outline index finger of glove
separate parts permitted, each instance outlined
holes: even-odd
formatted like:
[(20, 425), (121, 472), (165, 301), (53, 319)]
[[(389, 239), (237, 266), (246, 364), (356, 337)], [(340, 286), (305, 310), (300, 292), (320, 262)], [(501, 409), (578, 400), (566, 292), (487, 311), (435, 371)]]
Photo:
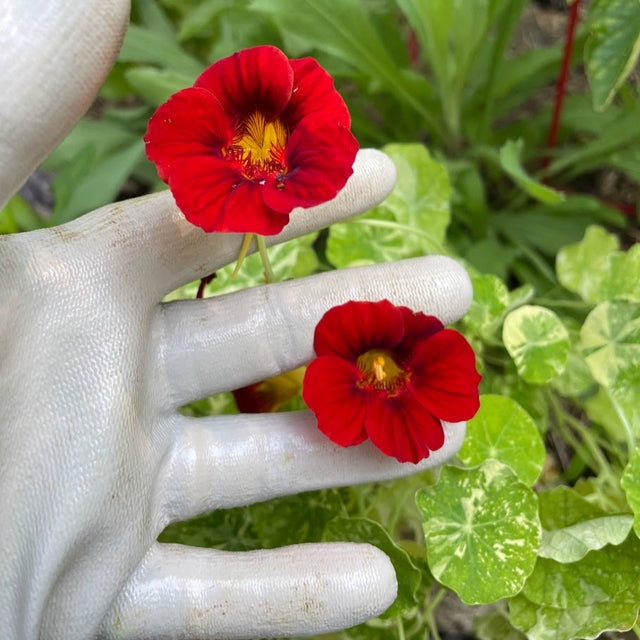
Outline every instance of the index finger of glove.
[(318, 321), (329, 308), (353, 300), (372, 300), (389, 299), (392, 303), (437, 316), (445, 324), (458, 320), (467, 310), (471, 300), (472, 290), (467, 272), (456, 262), (444, 256), (429, 256), (393, 263), (340, 270), (280, 283), (248, 289), (224, 296), (169, 303), (161, 308), (155, 347), (158, 362), (153, 369), (166, 375), (168, 391), (165, 399), (174, 408), (219, 392), (238, 388), (295, 369), (313, 358), (313, 334)]

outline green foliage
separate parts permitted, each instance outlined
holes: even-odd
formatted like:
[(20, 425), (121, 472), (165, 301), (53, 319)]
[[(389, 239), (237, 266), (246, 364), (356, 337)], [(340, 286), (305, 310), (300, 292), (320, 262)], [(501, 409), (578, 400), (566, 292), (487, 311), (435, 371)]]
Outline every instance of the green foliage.
[(516, 141), (508, 140), (501, 148), (499, 154), (500, 163), (505, 172), (529, 195), (535, 199), (545, 204), (550, 205), (556, 204), (563, 201), (565, 197), (563, 194), (544, 185), (529, 176), (524, 169), (521, 163), (521, 159), (524, 143), (522, 139)]
[(549, 309), (534, 305), (525, 305), (509, 313), (504, 320), (503, 329), (503, 340), (505, 347), (512, 358), (521, 377), (528, 382), (536, 384), (546, 383), (563, 372), (567, 362), (570, 346), (568, 331), (557, 315)]
[(559, 282), (568, 289), (578, 294), (587, 302), (594, 303), (612, 300), (626, 300), (632, 302), (640, 302), (640, 247), (635, 245), (625, 252), (619, 250), (619, 239), (601, 227), (591, 226), (586, 231), (584, 238), (579, 242), (563, 248), (557, 255), (556, 266)]
[(616, 93), (633, 69), (640, 54), (640, 3), (621, 0), (596, 0), (590, 12), (589, 25), (592, 37), (587, 50), (587, 71), (592, 90), (594, 107), (599, 110), (607, 107), (612, 101)]
[(442, 253), (446, 230), (450, 221), (449, 205), (451, 194), (451, 189), (447, 172), (441, 164), (432, 159), (427, 149), (421, 144), (392, 144), (382, 148), (394, 162), (397, 172), (396, 185), (389, 197), (379, 206), (351, 221), (332, 226), (327, 244), (327, 259), (337, 268), (390, 261), (434, 253)]
[(640, 583), (637, 579), (637, 560), (640, 549), (640, 541), (632, 533), (623, 543), (616, 546), (608, 545), (601, 549), (590, 552), (579, 561), (564, 564), (544, 558), (539, 559), (521, 594), (512, 599), (510, 603), (511, 617), (514, 623), (525, 631), (528, 637), (534, 640), (552, 638), (593, 638), (604, 630), (613, 629), (621, 630), (630, 629), (636, 620), (640, 598)]
[(488, 459), (495, 459), (509, 466), (523, 483), (529, 486), (533, 485), (541, 473), (545, 458), (545, 448), (536, 426), (529, 414), (511, 398), (494, 395), (483, 395), (481, 399), (480, 411), (467, 423), (467, 435), (459, 454), (460, 459), (468, 466), (477, 465)]
[(612, 514), (599, 507), (568, 487), (561, 486), (539, 494), (540, 516), (543, 529), (540, 547), (538, 554), (541, 558), (546, 558), (562, 563), (571, 563), (580, 560), (590, 551), (600, 549), (608, 545), (618, 545), (625, 541), (633, 524), (633, 518), (628, 514)]
[(434, 577), (441, 583), (454, 589), (463, 601), (472, 604), (493, 602), (519, 592), (534, 565), (540, 536), (536, 497), (533, 491), (518, 479), (511, 469), (496, 460), (488, 459), (482, 465), (467, 470), (444, 465), (436, 486), (418, 491), (416, 503), (422, 514), (429, 567)]
[[(91, 111), (48, 158), (43, 167), (52, 173), (55, 207), (49, 219), (38, 214), (18, 195), (0, 213), (0, 233), (14, 233), (59, 224), (125, 195), (165, 188), (144, 156), (142, 137), (153, 110), (174, 92), (189, 85), (208, 64), (239, 49), (265, 43), (281, 46), (290, 57), (313, 55), (332, 74), (351, 111), (353, 130), (362, 146), (382, 147), (397, 167), (397, 185), (385, 202), (347, 223), (268, 249), (277, 280), (300, 278), (326, 269), (393, 261), (440, 252), (460, 260), (470, 273), (474, 294), (470, 309), (458, 326), (474, 347), (483, 378), (480, 412), (468, 423), (466, 440), (454, 465), (391, 482), (307, 493), (202, 516), (167, 528), (159, 540), (231, 550), (244, 550), (313, 541), (347, 540), (375, 544), (390, 556), (400, 581), (397, 601), (383, 617), (329, 636), (325, 640), (422, 640), (436, 635), (433, 611), (445, 589), (453, 589), (467, 603), (497, 603), (477, 621), (475, 631), (480, 640), (569, 639), (632, 626), (640, 604), (640, 298), (640, 253), (626, 218), (593, 187), (604, 170), (621, 173), (636, 192), (640, 183), (640, 101), (630, 73), (640, 51), (640, 4), (634, 0), (594, 0), (587, 13), (586, 28), (577, 33), (572, 69), (584, 58), (591, 91), (566, 96), (557, 147), (545, 148), (552, 105), (538, 89), (556, 84), (563, 43), (521, 50), (515, 41), (527, 1), (518, 0), (133, 0), (132, 23), (117, 61)], [(205, 295), (220, 295), (265, 283), (262, 262), (251, 254), (233, 278), (234, 264), (219, 270)], [(181, 412), (195, 417), (236, 411), (231, 393), (183, 406)], [(166, 300), (195, 297), (198, 281), (173, 292)]]

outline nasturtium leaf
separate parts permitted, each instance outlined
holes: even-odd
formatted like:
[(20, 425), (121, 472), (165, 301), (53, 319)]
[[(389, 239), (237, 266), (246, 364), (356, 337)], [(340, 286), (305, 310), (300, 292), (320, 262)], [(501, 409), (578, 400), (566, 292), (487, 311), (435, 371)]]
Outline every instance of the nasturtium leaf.
[(626, 495), (627, 501), (634, 514), (634, 531), (640, 538), (640, 444), (633, 452), (621, 478), (621, 485)]
[(627, 538), (633, 523), (633, 517), (629, 514), (616, 514), (608, 513), (590, 502), (568, 487), (558, 487), (558, 488), (540, 493), (538, 497), (540, 517), (543, 528), (540, 548), (538, 553), (540, 557), (551, 559), (561, 563), (569, 563), (579, 561), (590, 551), (600, 549), (608, 544), (619, 545)]
[(594, 109), (602, 110), (610, 104), (618, 90), (634, 67), (640, 54), (640, 3), (635, 0), (596, 0), (589, 12), (589, 25), (592, 36), (586, 48), (586, 67), (587, 75), (592, 91)]
[(519, 375), (526, 381), (536, 384), (543, 384), (562, 373), (566, 365), (570, 349), (569, 333), (559, 317), (552, 311), (544, 307), (532, 305), (524, 305), (511, 312), (506, 316), (503, 327), (503, 341), (518, 370)]
[(565, 196), (561, 193), (544, 185), (527, 174), (521, 163), (521, 155), (524, 145), (523, 139), (517, 140), (508, 140), (501, 148), (499, 154), (500, 163), (505, 172), (527, 193), (532, 197), (541, 202), (548, 205), (556, 204), (564, 200)]
[(434, 253), (442, 253), (447, 228), (450, 220), (449, 203), (451, 192), (447, 171), (441, 164), (432, 159), (425, 146), (418, 144), (390, 144), (383, 149), (396, 165), (397, 180), (393, 191), (382, 204), (368, 212), (348, 222), (332, 225), (327, 243), (327, 258), (337, 268), (385, 262)]
[(589, 368), (584, 358), (572, 340), (571, 350), (568, 355), (567, 364), (564, 371), (557, 377), (551, 381), (551, 385), (562, 395), (566, 397), (578, 397), (591, 391), (596, 385)]
[(438, 481), (434, 486), (420, 490), (416, 496), (416, 503), (422, 515), (429, 568), (436, 580), (455, 591), (463, 601), (469, 604), (490, 603), (519, 592), (535, 563), (540, 534), (536, 494), (521, 481), (509, 467), (495, 460), (488, 460), (472, 470), (443, 465)]
[(588, 227), (582, 241), (567, 246), (560, 250), (556, 259), (556, 273), (559, 281), (565, 288), (579, 294), (586, 302), (597, 302), (602, 300), (600, 292), (601, 285), (606, 276), (608, 269), (608, 258), (611, 253), (619, 249), (619, 243), (616, 237), (601, 227), (595, 225)]
[(585, 320), (581, 332), (581, 346), (587, 362), (594, 377), (598, 383), (606, 387), (613, 386), (621, 370), (631, 366), (640, 366), (640, 305), (633, 305), (622, 303), (605, 302), (594, 308)]
[(530, 486), (534, 484), (542, 470), (545, 458), (545, 449), (537, 427), (527, 412), (516, 402), (510, 398), (496, 395), (483, 395), (480, 399), (480, 410), (467, 424), (467, 431), (464, 443), (458, 454), (461, 460), (468, 466), (477, 465), (490, 458), (496, 459), (510, 467), (524, 484)]
[(356, 518), (338, 517), (329, 521), (326, 525), (321, 540), (329, 542), (343, 541), (363, 543), (369, 543), (381, 549), (390, 559), (394, 567), (398, 582), (398, 594), (396, 600), (382, 617), (394, 617), (415, 607), (417, 603), (416, 593), (420, 585), (421, 579), (421, 571), (416, 567), (408, 553), (399, 547), (379, 523), (365, 518)]
[(489, 274), (472, 274), (471, 278), (473, 290), (473, 297), (470, 308), (463, 320), (465, 325), (480, 336), (486, 339), (491, 339), (500, 326), (509, 303), (509, 292), (503, 281), (496, 276)]
[(559, 640), (590, 639), (597, 638), (603, 631), (623, 631), (631, 628), (637, 617), (638, 598), (635, 592), (617, 594), (615, 599), (588, 605), (557, 608), (533, 603), (521, 594), (509, 600), (511, 622), (526, 633), (527, 640)]
[(559, 251), (556, 261), (556, 273), (561, 284), (566, 288), (578, 294), (587, 302), (595, 303), (611, 300), (623, 300), (631, 302), (640, 302), (640, 246), (635, 245), (626, 252), (620, 251), (617, 238), (599, 226), (594, 225), (587, 228), (584, 238), (579, 242), (565, 247)]
[(633, 531), (621, 545), (609, 545), (589, 552), (579, 561), (568, 563), (562, 563), (546, 558), (539, 558), (531, 575), (527, 579), (521, 594), (533, 603), (558, 608), (567, 608), (591, 605), (615, 599), (620, 594), (630, 590), (634, 590), (640, 606), (640, 542)]
[(545, 433), (548, 427), (550, 409), (548, 400), (542, 387), (525, 382), (516, 372), (515, 365), (511, 364), (508, 370), (496, 375), (490, 369), (485, 375), (484, 371), (481, 386), (482, 392), (488, 394), (494, 394), (509, 397), (516, 401), (531, 416), (541, 433)]

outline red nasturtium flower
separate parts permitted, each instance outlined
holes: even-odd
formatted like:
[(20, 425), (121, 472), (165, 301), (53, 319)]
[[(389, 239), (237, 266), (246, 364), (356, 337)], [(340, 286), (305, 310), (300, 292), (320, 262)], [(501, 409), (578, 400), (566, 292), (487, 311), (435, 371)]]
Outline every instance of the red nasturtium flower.
[(316, 416), (319, 429), (334, 442), (342, 446), (358, 444), (369, 438), (378, 449), (402, 462), (416, 463), (444, 445), (444, 435), (441, 421), (458, 422), (470, 419), (479, 409), (478, 386), (480, 379), (471, 347), (461, 334), (445, 327), (437, 318), (383, 301), (376, 302), (351, 302), (329, 309), (315, 329), (314, 346), (317, 356), (306, 369), (302, 397)]
[(175, 94), (155, 112), (149, 123), (145, 137), (147, 156), (155, 163), (161, 178), (168, 183), (178, 206), (190, 222), (206, 231), (241, 232), (271, 235), (280, 232), (287, 223), (293, 208), (314, 206), (333, 198), (351, 175), (358, 144), (350, 131), (350, 118), (346, 105), (336, 90), (331, 77), (311, 58), (289, 60), (276, 46), (261, 46), (241, 51), (213, 64), (198, 77), (194, 85)]

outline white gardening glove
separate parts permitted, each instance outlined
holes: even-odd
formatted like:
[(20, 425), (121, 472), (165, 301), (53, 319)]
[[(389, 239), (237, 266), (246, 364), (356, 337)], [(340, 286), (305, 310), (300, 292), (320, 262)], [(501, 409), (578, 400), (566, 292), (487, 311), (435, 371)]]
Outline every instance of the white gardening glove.
[[(161, 304), (163, 296), (177, 287), (218, 269), (238, 257), (242, 236), (207, 234), (186, 222), (168, 192), (106, 207), (61, 227), (0, 238), (0, 633), (3, 640), (71, 640), (95, 638), (257, 638), (308, 635), (351, 626), (380, 613), (394, 601), (397, 581), (388, 558), (375, 547), (345, 543), (304, 545), (266, 551), (231, 553), (156, 543), (165, 525), (217, 508), (233, 507), (307, 490), (392, 478), (442, 463), (460, 448), (465, 428), (447, 425), (445, 445), (419, 465), (401, 464), (381, 454), (368, 443), (342, 450), (319, 433), (311, 413), (220, 416), (203, 419), (186, 418), (176, 411), (184, 403), (292, 370), (311, 359), (314, 326), (328, 308), (351, 299), (389, 300), (436, 315), (446, 323), (459, 319), (470, 303), (471, 291), (466, 273), (453, 261), (436, 257), (337, 272), (248, 290), (217, 298)], [(0, 202), (7, 199), (88, 105), (115, 54), (126, 20), (127, 6), (122, 0), (71, 2), (0, 0), (0, 132)], [(353, 177), (335, 200), (312, 210), (294, 212), (284, 232), (268, 241), (279, 242), (325, 226), (375, 205), (391, 190), (395, 177), (392, 163), (377, 151), (360, 152)]]

